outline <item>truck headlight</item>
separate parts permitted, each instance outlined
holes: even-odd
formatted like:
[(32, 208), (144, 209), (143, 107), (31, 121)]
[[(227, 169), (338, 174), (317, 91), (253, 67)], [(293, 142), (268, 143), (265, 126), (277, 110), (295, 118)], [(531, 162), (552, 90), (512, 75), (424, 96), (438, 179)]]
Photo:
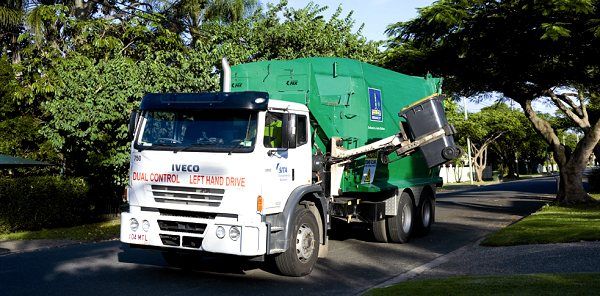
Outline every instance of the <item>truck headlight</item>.
[(135, 230), (136, 232), (139, 226), (139, 224), (137, 220), (138, 219), (132, 218), (130, 220), (130, 229), (135, 232)]
[(225, 230), (222, 226), (218, 226), (216, 230), (216, 236), (220, 239), (224, 238), (225, 234)]
[(240, 230), (235, 226), (234, 226), (230, 228), (229, 235), (232, 240), (236, 241), (240, 236)]
[(143, 220), (142, 224), (142, 228), (145, 232), (149, 232), (148, 231), (150, 227), (150, 224), (148, 220)]

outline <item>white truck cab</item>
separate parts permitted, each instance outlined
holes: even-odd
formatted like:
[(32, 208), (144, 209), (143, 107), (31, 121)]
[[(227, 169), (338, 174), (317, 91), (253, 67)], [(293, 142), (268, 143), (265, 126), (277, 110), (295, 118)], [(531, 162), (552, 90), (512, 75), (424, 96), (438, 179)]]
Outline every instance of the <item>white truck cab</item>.
[[(150, 94), (145, 96), (137, 116), (132, 116), (133, 141), (131, 146), (130, 179), (127, 196), (128, 208), (121, 216), (121, 241), (135, 246), (156, 247), (166, 252), (189, 250), (246, 256), (257, 256), (285, 251), (287, 243), (270, 242), (273, 225), (286, 219), (277, 215), (284, 212), (288, 199), (295, 189), (306, 187), (319, 191), (313, 186), (311, 164), (312, 156), (308, 109), (302, 104), (267, 99), (269, 94), (260, 92), (243, 92), (237, 93), (181, 94)], [(298, 248), (305, 251), (304, 257), (316, 257), (316, 253), (305, 254), (308, 249), (318, 253), (319, 236), (324, 237), (323, 222), (319, 221), (320, 229), (307, 229)]]

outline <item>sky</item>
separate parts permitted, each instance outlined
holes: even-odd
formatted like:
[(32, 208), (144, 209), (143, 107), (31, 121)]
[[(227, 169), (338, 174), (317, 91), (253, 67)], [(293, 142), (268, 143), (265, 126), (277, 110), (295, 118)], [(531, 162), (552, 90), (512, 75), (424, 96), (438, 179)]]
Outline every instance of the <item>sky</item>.
[[(387, 39), (384, 32), (388, 25), (396, 22), (408, 20), (417, 16), (417, 8), (428, 6), (435, 0), (339, 0), (313, 0), (312, 2), (321, 6), (327, 6), (330, 8), (323, 14), (328, 17), (333, 14), (339, 5), (343, 6), (342, 17), (353, 11), (353, 17), (356, 21), (356, 30), (364, 22), (363, 35), (370, 40), (377, 41)], [(289, 5), (295, 8), (303, 8), (311, 1), (296, 0), (288, 0)], [(278, 3), (280, 0), (269, 0), (260, 2), (271, 3)]]

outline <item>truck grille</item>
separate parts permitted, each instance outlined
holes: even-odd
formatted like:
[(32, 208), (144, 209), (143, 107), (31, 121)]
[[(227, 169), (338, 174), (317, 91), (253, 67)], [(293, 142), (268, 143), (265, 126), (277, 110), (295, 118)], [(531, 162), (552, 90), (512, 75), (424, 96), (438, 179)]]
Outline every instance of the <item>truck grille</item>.
[(189, 205), (195, 205), (215, 207), (220, 206), (225, 191), (224, 189), (204, 188), (174, 186), (152, 185), (151, 187), (155, 202), (160, 203), (182, 204)]
[(215, 213), (195, 212), (191, 211), (175, 210), (167, 209), (157, 209), (161, 216), (183, 217), (196, 218), (205, 219), (209, 219), (213, 220), (218, 215)]
[(202, 223), (183, 222), (175, 221), (157, 220), (160, 230), (166, 231), (179, 232), (192, 233), (199, 234), (203, 234), (205, 230), (207, 225)]

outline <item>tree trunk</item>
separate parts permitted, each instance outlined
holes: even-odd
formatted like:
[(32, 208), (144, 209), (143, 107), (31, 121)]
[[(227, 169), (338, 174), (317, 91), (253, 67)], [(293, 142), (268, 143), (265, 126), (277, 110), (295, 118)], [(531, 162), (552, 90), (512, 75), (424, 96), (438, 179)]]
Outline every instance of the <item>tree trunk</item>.
[(556, 133), (549, 122), (538, 116), (531, 106), (531, 100), (520, 101), (526, 116), (531, 122), (536, 131), (543, 137), (552, 149), (554, 157), (560, 173), (560, 178), (558, 190), (556, 198), (559, 203), (572, 204), (591, 201), (591, 197), (587, 193), (583, 187), (583, 171), (590, 156), (594, 148), (600, 139), (600, 121), (596, 122), (591, 128), (584, 129), (584, 134), (572, 154), (567, 153), (565, 146), (561, 144)]
[(558, 166), (560, 174), (559, 186), (557, 194), (557, 201), (566, 204), (573, 204), (591, 201), (591, 197), (586, 192), (582, 184), (583, 175), (583, 171), (589, 158), (594, 148), (600, 139), (600, 121), (596, 122), (593, 127), (584, 132), (584, 135), (571, 155), (566, 152), (565, 146), (561, 144), (556, 133), (548, 121), (537, 116), (531, 105), (531, 100), (523, 100), (521, 103), (526, 115), (533, 125), (536, 131), (543, 137), (553, 150), (554, 158)]
[(480, 166), (476, 165), (475, 167), (476, 179), (477, 182), (481, 182), (483, 181), (482, 178), (483, 172), (485, 168), (484, 166)]
[(584, 189), (582, 180), (583, 176), (583, 171), (586, 165), (569, 164), (560, 169), (559, 188), (557, 194), (557, 202), (564, 204), (571, 204), (587, 202), (591, 200), (591, 198)]

